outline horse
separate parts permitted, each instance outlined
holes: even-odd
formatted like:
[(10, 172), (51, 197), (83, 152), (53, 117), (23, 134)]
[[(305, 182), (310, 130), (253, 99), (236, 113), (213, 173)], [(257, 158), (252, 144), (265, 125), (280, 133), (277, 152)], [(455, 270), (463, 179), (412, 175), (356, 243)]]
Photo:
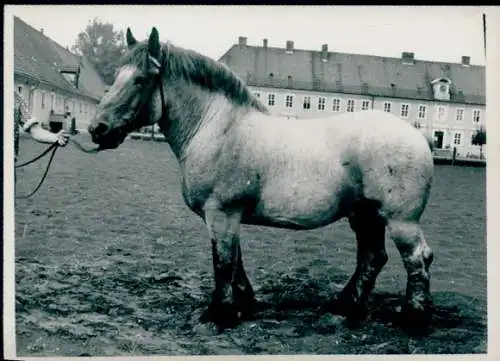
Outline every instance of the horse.
[(379, 273), (389, 259), (384, 245), (386, 236), (394, 241), (401, 256), (407, 273), (406, 295), (399, 313), (405, 325), (426, 329), (430, 326), (432, 305), (429, 268), (433, 260), (433, 253), (418, 223), (428, 201), (433, 177), (433, 161), (430, 145), (423, 134), (408, 123), (394, 115), (376, 110), (361, 111), (314, 119), (287, 119), (273, 115), (236, 74), (223, 64), (189, 49), (185, 49), (167, 42), (160, 42), (158, 30), (154, 27), (146, 40), (137, 41), (128, 27), (126, 33), (127, 49), (120, 60), (115, 81), (98, 106), (88, 130), (99, 151), (117, 148), (131, 132), (144, 126), (158, 124), (180, 166), (182, 193), (185, 204), (205, 223), (211, 244), (214, 278), (214, 286), (210, 302), (203, 314), (205, 318), (222, 328), (235, 327), (251, 317), (257, 301), (251, 284), (244, 269), (240, 244), (240, 224), (300, 230), (311, 230), (347, 218), (357, 240), (357, 255), (355, 272), (331, 304), (340, 309), (347, 320), (362, 322), (368, 316), (367, 301)]

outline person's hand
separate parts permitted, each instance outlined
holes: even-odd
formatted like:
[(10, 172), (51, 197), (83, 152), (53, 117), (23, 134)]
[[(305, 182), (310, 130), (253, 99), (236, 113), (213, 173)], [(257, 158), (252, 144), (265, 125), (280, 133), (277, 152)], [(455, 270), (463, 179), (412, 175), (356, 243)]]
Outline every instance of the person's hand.
[(68, 142), (70, 134), (65, 130), (62, 130), (57, 133), (57, 141), (60, 146), (65, 146)]

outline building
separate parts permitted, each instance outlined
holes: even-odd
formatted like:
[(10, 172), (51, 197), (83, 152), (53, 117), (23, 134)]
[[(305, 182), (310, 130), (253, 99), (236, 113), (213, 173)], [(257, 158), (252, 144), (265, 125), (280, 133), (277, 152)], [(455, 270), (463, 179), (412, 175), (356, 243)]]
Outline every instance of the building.
[(273, 114), (288, 117), (310, 118), (357, 111), (373, 108), (393, 113), (434, 136), (436, 149), (457, 149), (458, 155), (473, 157), (479, 155), (479, 147), (471, 144), (472, 137), (479, 127), (485, 126), (485, 66), (471, 65), (469, 56), (463, 56), (460, 62), (454, 63), (434, 62), (419, 60), (410, 52), (403, 52), (401, 58), (391, 58), (376, 56), (330, 52), (326, 43), (317, 51), (295, 49), (293, 41), (287, 41), (284, 48), (269, 47), (265, 38), (261, 46), (247, 45), (247, 37), (240, 37), (238, 43), (233, 46), (219, 59), (242, 78)]
[(43, 126), (56, 131), (61, 128), (68, 129), (74, 124), (75, 129), (86, 130), (91, 118), (95, 114), (96, 106), (104, 93), (106, 86), (89, 60), (72, 53), (43, 34), (43, 28), (39, 31), (33, 28), (19, 18), (14, 16), (14, 78), (15, 90), (21, 94), (27, 103), (33, 115), (42, 122)]

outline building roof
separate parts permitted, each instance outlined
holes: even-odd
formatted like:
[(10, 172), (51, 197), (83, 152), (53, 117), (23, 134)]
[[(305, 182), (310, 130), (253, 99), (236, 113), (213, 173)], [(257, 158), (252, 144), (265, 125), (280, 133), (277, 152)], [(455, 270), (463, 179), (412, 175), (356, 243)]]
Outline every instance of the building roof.
[(320, 51), (293, 49), (293, 42), (288, 41), (286, 48), (268, 47), (266, 38), (262, 46), (248, 46), (244, 37), (240, 37), (239, 43), (234, 45), (221, 57), (220, 61), (224, 63), (243, 79), (249, 86), (289, 88), (295, 90), (318, 91), (428, 100), (434, 100), (431, 81), (440, 78), (447, 78), (451, 79), (450, 94), (450, 101), (462, 103), (485, 104), (485, 66), (470, 65), (470, 57), (462, 57), (463, 63), (434, 62), (415, 59), (413, 53), (404, 52), (401, 59), (368, 55), (329, 52), (325, 44)]
[[(22, 76), (34, 79), (75, 95), (87, 97), (98, 100), (102, 97), (106, 86), (94, 67), (85, 57), (81, 57), (72, 53), (23, 21), (19, 17), (14, 17), (14, 73), (19, 76)], [(63, 69), (77, 69), (80, 68), (80, 72), (78, 84), (78, 88), (70, 81), (66, 79), (60, 71)]]

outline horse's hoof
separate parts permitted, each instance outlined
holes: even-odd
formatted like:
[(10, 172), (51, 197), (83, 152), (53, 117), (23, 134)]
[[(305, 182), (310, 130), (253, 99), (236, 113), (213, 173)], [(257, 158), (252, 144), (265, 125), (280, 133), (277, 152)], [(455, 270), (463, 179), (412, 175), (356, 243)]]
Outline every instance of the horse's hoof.
[(404, 331), (413, 336), (425, 336), (429, 334), (430, 329), (432, 321), (432, 316), (431, 307), (416, 308), (408, 303), (404, 305), (398, 318), (399, 325)]
[(227, 303), (216, 303), (212, 301), (209, 305), (207, 309), (203, 312), (200, 318), (200, 322), (204, 323), (211, 322), (217, 325), (219, 332), (229, 328), (233, 328), (237, 326), (241, 323), (243, 317), (243, 313), (237, 309), (233, 304)]
[(353, 326), (359, 325), (367, 319), (368, 315), (368, 310), (367, 306), (365, 302), (356, 302), (353, 297), (345, 293), (341, 293), (328, 307), (331, 313), (338, 314), (346, 317), (347, 323)]

